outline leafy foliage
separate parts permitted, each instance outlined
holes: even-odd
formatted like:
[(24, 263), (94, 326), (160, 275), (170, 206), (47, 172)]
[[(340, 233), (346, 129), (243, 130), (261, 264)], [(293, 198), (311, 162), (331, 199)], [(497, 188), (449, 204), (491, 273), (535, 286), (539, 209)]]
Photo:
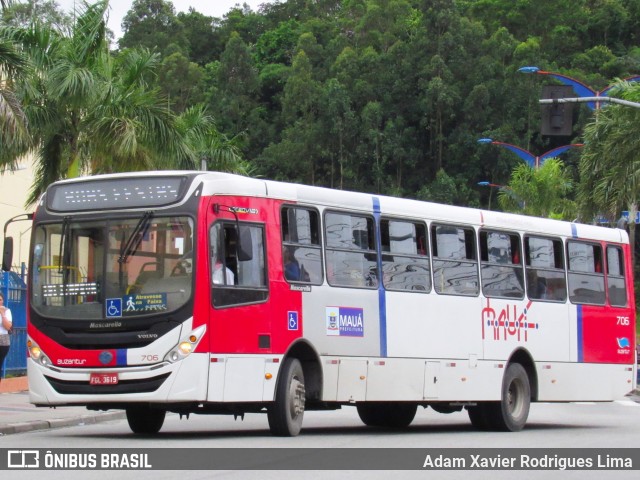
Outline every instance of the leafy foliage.
[(569, 220), (575, 218), (576, 204), (568, 198), (572, 188), (572, 183), (562, 162), (555, 158), (549, 158), (538, 168), (532, 167), (525, 163), (521, 163), (514, 169), (509, 184), (500, 190), (498, 197), (499, 203), (503, 209), (535, 216)]
[[(555, 204), (534, 209), (536, 195), (548, 201), (541, 185), (559, 174), (561, 185), (597, 183), (611, 175), (602, 169), (575, 166), (577, 154), (564, 154), (565, 167), (551, 171), (526, 172), (514, 153), (476, 143), (483, 136), (539, 152), (576, 141), (587, 123), (588, 145), (609, 132), (592, 126), (592, 113), (586, 106), (576, 107), (574, 135), (563, 137), (541, 136), (539, 99), (542, 83), (553, 83), (552, 78), (518, 73), (519, 66), (530, 65), (570, 75), (599, 91), (617, 79), (640, 73), (640, 3), (634, 0), (522, 0), (288, 0), (263, 5), (256, 11), (236, 6), (221, 18), (208, 17), (193, 10), (176, 14), (173, 2), (165, 0), (135, 0), (123, 23), (124, 33), (117, 52), (106, 53), (104, 47), (88, 42), (85, 52), (62, 34), (41, 27), (19, 41), (21, 45), (41, 43), (46, 49), (29, 49), (29, 56), (43, 75), (18, 94), (31, 125), (50, 128), (48, 147), (65, 161), (50, 164), (52, 178), (69, 171), (71, 140), (83, 140), (93, 106), (104, 101), (102, 129), (115, 124), (128, 140), (114, 152), (93, 159), (104, 163), (104, 171), (124, 166), (119, 156), (136, 148), (136, 168), (171, 164), (162, 154), (153, 163), (152, 137), (134, 134), (139, 123), (129, 123), (105, 95), (136, 91), (131, 97), (120, 96), (120, 109), (135, 108), (136, 101), (155, 113), (144, 118), (170, 129), (157, 135), (164, 141), (177, 141), (168, 133), (188, 118), (206, 119), (223, 135), (220, 145), (234, 146), (234, 159), (248, 158), (254, 174), (279, 179), (469, 205), (488, 204), (488, 191), (475, 186), (482, 180), (497, 184), (542, 182), (527, 204), (528, 213), (569, 216), (572, 191), (563, 191)], [(128, 55), (144, 46), (153, 68), (144, 69), (144, 87), (116, 81), (135, 61)], [(204, 150), (175, 147), (171, 151), (179, 165), (197, 164)], [(597, 197), (613, 215), (625, 202)], [(34, 100), (46, 89), (58, 102), (37, 104)], [(598, 114), (604, 121), (617, 110), (609, 106)], [(602, 204), (579, 202), (603, 213)], [(633, 126), (633, 118), (616, 120)], [(592, 163), (605, 152), (593, 153)], [(89, 30), (78, 37), (91, 38)], [(516, 166), (519, 177), (511, 179)], [(206, 110), (197, 105), (204, 99)], [(552, 175), (544, 180), (535, 175)]]
[[(640, 110), (619, 105), (612, 105), (600, 110), (591, 122), (585, 128), (585, 145), (580, 165), (580, 182), (578, 192), (578, 201), (581, 206), (581, 213), (584, 220), (589, 221), (598, 216), (603, 216), (613, 223), (618, 219), (622, 210), (628, 210), (631, 219), (635, 217), (640, 199), (640, 146), (637, 131), (640, 119)], [(618, 92), (625, 100), (640, 103), (640, 86), (620, 82)], [(635, 222), (629, 224), (632, 244), (635, 244)]]
[[(84, 174), (157, 169), (199, 169), (201, 159), (225, 169), (246, 172), (247, 168), (242, 163), (236, 142), (218, 132), (212, 119), (206, 115), (204, 107), (189, 107), (182, 116), (177, 116), (155, 84), (160, 56), (145, 49), (125, 49), (116, 56), (109, 53), (104, 19), (108, 4), (108, 0), (102, 0), (81, 10), (69, 35), (54, 26), (36, 22), (26, 26), (9, 26), (0, 28), (0, 61), (7, 76), (6, 85), (13, 89), (3, 88), (0, 106), (0, 135), (11, 147), (2, 151), (1, 162), (10, 166), (30, 148), (36, 158), (35, 177), (28, 203), (33, 203), (50, 183), (59, 179)], [(9, 142), (8, 137), (28, 128), (24, 142)]]

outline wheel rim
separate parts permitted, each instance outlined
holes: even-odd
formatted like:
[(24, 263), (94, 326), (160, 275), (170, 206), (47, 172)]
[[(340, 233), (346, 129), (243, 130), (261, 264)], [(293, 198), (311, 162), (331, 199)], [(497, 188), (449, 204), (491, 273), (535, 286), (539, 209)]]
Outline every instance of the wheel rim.
[(303, 383), (295, 376), (290, 383), (289, 392), (289, 413), (291, 418), (295, 420), (299, 416), (303, 414), (305, 405), (305, 388)]
[(507, 394), (507, 405), (509, 414), (513, 418), (519, 418), (523, 414), (524, 406), (524, 385), (522, 381), (518, 379), (514, 379), (509, 386)]

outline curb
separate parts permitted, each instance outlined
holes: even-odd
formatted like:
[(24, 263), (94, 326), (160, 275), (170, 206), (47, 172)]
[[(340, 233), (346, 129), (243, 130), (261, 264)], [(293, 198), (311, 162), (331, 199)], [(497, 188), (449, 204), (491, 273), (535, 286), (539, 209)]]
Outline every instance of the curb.
[(125, 411), (115, 411), (113, 412), (107, 412), (96, 415), (84, 415), (75, 417), (46, 420), (39, 420), (5, 425), (0, 427), (0, 436), (39, 430), (94, 424), (99, 423), (116, 420), (120, 420), (126, 418)]

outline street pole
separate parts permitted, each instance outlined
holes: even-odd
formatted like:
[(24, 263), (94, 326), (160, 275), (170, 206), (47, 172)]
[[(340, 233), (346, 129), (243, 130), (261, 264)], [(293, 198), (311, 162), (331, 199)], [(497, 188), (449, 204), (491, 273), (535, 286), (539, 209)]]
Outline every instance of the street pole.
[[(545, 71), (536, 66), (525, 66), (518, 69), (519, 72), (526, 74), (537, 74), (551, 77), (565, 85), (571, 86), (573, 90), (582, 100), (573, 100), (577, 103), (586, 103), (591, 110), (599, 110), (601, 102), (607, 102), (611, 91), (617, 84), (612, 84), (602, 90), (598, 91), (588, 86), (579, 80), (557, 72)], [(622, 79), (627, 82), (636, 82), (640, 81), (640, 74)], [(554, 103), (552, 102), (539, 102), (542, 103)], [(621, 103), (615, 101), (612, 103)]]
[(619, 104), (636, 108), (640, 108), (640, 103), (633, 102), (613, 97), (602, 96), (604, 97), (576, 97), (566, 98), (544, 99), (540, 99), (538, 103), (543, 104), (568, 103), (578, 103), (601, 102), (606, 102)]

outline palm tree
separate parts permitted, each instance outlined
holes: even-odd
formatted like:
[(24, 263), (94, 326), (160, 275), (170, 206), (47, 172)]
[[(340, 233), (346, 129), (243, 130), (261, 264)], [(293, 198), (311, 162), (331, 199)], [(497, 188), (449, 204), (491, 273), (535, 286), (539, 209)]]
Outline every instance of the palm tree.
[(567, 198), (572, 188), (572, 183), (562, 161), (556, 158), (549, 158), (538, 168), (532, 167), (525, 163), (521, 163), (514, 169), (508, 186), (501, 189), (498, 195), (498, 202), (505, 211), (513, 211), (529, 215), (549, 218), (566, 219), (575, 218), (575, 203)]
[[(33, 203), (52, 181), (82, 174), (123, 171), (186, 168), (193, 169), (199, 166), (200, 145), (189, 143), (198, 136), (189, 135), (154, 83), (159, 57), (145, 50), (126, 50), (115, 58), (109, 52), (104, 19), (109, 0), (100, 0), (92, 5), (83, 5), (70, 34), (59, 31), (56, 27), (33, 24), (28, 27), (6, 27), (11, 39), (18, 44), (32, 65), (32, 73), (19, 84), (16, 91), (24, 106), (35, 148), (35, 176), (28, 202)], [(212, 125), (202, 125), (202, 130), (211, 133)]]
[[(637, 132), (640, 119), (640, 112), (636, 109), (618, 105), (610, 105), (598, 111), (592, 122), (586, 125), (584, 132), (585, 147), (582, 152), (579, 169), (581, 178), (578, 190), (578, 200), (581, 207), (581, 217), (589, 221), (597, 215), (603, 215), (614, 221), (620, 216), (622, 210), (628, 210), (630, 218), (634, 219), (640, 197), (640, 137)], [(617, 95), (628, 101), (640, 102), (640, 86), (620, 81), (617, 86)], [(629, 225), (631, 246), (635, 244), (635, 222), (631, 221)]]
[(0, 146), (0, 161), (1, 169), (7, 167), (12, 168), (18, 155), (25, 152), (29, 146), (29, 139), (27, 129), (27, 121), (21, 103), (14, 90), (14, 81), (26, 72), (26, 61), (11, 41), (3, 37), (0, 30)]
[(206, 112), (206, 108), (201, 105), (196, 105), (185, 110), (178, 118), (178, 128), (199, 159), (206, 162), (206, 166), (208, 170), (226, 171), (250, 176), (253, 167), (247, 162), (242, 159), (241, 151), (242, 135), (238, 135), (230, 138), (218, 131), (213, 117)]

